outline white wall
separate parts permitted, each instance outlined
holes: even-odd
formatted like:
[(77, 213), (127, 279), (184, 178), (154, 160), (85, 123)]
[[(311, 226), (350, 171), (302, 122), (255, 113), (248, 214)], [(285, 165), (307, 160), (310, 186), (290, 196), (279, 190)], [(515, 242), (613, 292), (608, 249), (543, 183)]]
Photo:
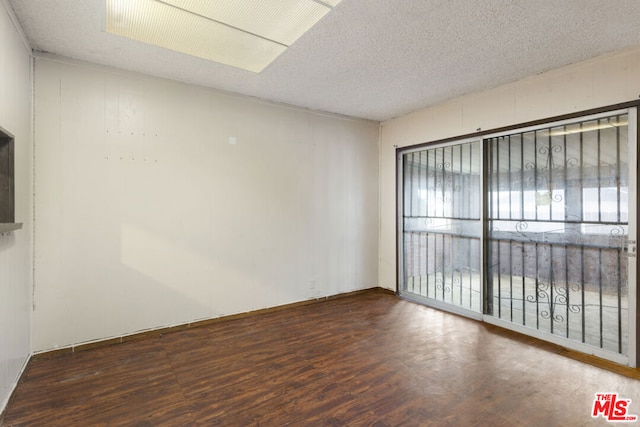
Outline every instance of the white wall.
[(4, 409), (8, 398), (30, 353), (30, 321), (32, 278), (32, 166), (31, 97), (32, 90), (31, 77), (30, 50), (22, 39), (19, 27), (13, 25), (9, 9), (4, 0), (0, 0), (0, 126), (15, 136), (15, 179), (16, 221), (24, 223), (23, 229), (13, 232), (8, 236), (0, 236), (0, 412)]
[(379, 286), (391, 289), (396, 289), (395, 184), (396, 163), (394, 146), (403, 147), (473, 133), (479, 128), (487, 130), (619, 103), (638, 99), (640, 92), (640, 49), (636, 48), (565, 67), (480, 93), (466, 96), (392, 120), (381, 123), (380, 168), (380, 208)]
[[(378, 198), (378, 160), (379, 124), (327, 116), (200, 88), (44, 55), (35, 59), (35, 143), (36, 159), (35, 190), (35, 280), (33, 346), (36, 352), (155, 328), (263, 308), (377, 286)], [(236, 145), (229, 144), (229, 136), (236, 137)]]

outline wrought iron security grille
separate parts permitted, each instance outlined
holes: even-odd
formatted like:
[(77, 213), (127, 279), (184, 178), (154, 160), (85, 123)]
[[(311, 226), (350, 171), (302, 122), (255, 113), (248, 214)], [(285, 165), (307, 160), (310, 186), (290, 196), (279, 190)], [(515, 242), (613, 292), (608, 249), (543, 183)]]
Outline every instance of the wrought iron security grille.
[(404, 273), (403, 292), (415, 297), (422, 297), (479, 312), (482, 308), (480, 266), (481, 235), (480, 212), (480, 164), (481, 156), (480, 141), (424, 150), (404, 155), (404, 207), (403, 211)]
[(628, 341), (628, 261), (623, 252), (628, 232), (628, 118), (626, 114), (493, 138), (486, 141), (488, 161), (488, 213), (489, 229), (487, 257), (488, 267), (486, 297), (486, 313), (498, 318), (617, 353), (626, 354)]

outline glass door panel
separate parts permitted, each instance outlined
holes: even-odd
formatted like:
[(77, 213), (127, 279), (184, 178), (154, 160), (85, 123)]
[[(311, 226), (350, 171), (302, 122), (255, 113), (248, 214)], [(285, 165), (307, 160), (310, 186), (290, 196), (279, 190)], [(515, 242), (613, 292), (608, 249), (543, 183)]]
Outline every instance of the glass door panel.
[(487, 158), (487, 211), (488, 231), (485, 257), (487, 262), (486, 313), (496, 318), (611, 352), (627, 355), (629, 342), (629, 291), (627, 245), (629, 230), (629, 130), (627, 113), (496, 137), (485, 140), (485, 154)]
[(402, 154), (402, 184), (403, 196), (402, 225), (403, 267), (400, 294), (409, 297), (434, 301), (481, 313), (482, 308), (481, 251), (481, 173), (481, 150), (480, 141), (430, 148)]

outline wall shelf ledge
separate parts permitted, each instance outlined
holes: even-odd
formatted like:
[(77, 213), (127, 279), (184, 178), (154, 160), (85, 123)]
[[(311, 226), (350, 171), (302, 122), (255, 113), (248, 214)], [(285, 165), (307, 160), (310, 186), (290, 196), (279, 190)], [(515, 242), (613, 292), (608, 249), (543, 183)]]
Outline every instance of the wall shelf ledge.
[(23, 224), (24, 223), (0, 223), (0, 233), (8, 233), (22, 228)]

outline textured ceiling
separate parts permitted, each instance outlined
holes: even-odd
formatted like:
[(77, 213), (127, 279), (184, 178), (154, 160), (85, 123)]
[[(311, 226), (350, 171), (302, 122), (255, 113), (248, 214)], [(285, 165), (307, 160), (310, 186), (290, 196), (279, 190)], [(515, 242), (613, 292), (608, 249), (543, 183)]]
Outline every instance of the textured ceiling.
[(144, 44), (107, 33), (103, 30), (104, 0), (9, 0), (34, 50), (48, 52), (91, 62), (327, 112), (374, 120), (385, 120), (468, 93), (475, 92), (609, 52), (640, 44), (640, 8), (637, 0), (345, 0), (261, 73), (257, 74)]

